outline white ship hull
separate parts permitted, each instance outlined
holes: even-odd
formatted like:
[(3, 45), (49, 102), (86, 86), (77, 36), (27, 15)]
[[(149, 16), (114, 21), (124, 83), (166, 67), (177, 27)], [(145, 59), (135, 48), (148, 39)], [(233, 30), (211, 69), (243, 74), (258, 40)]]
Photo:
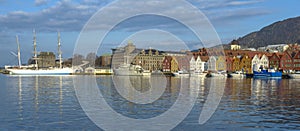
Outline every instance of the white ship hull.
[(246, 75), (244, 74), (238, 74), (234, 73), (229, 75), (233, 76), (231, 77), (234, 78), (246, 78)]
[(226, 78), (227, 76), (227, 74), (217, 73), (211, 73), (211, 76), (214, 77), (221, 77)]
[(113, 71), (115, 75), (124, 76), (141, 76), (143, 75), (142, 68), (139, 66), (127, 64), (125, 64), (121, 65), (118, 69), (114, 69)]
[(288, 74), (291, 78), (296, 79), (300, 79), (300, 74), (298, 73), (294, 73), (296, 74)]
[(133, 70), (130, 70), (126, 69), (128, 70), (124, 69), (117, 69), (113, 70), (113, 71), (115, 75), (124, 76), (141, 76), (144, 74)]
[(204, 77), (208, 74), (204, 73), (192, 73), (191, 76), (196, 77)]
[(36, 70), (28, 69), (7, 69), (9, 72), (9, 74), (14, 75), (69, 75), (73, 73), (73, 70), (70, 68), (61, 68), (63, 69), (57, 68), (53, 68), (55, 69), (40, 69)]

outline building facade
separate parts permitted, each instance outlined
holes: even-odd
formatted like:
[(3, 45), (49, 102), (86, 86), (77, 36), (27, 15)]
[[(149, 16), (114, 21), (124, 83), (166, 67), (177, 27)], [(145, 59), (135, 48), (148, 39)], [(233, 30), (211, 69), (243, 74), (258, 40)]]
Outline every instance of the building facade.
[[(44, 68), (55, 67), (56, 65), (56, 57), (54, 53), (52, 52), (41, 52), (37, 55), (37, 59), (38, 67), (40, 68)], [(35, 64), (35, 60), (31, 60), (33, 59), (29, 60), (29, 64)]]
[(165, 56), (160, 51), (153, 49), (150, 49), (146, 50), (142, 50), (139, 54), (135, 56), (133, 60), (133, 64), (138, 65), (139, 65), (145, 70), (153, 71), (158, 70), (163, 70), (163, 63)]

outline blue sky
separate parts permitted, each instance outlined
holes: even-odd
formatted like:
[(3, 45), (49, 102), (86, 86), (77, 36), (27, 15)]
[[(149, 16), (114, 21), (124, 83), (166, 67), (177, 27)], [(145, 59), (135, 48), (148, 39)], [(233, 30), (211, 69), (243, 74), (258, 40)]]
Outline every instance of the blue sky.
[[(11, 54), (11, 51), (16, 52), (17, 47), (14, 36), (18, 35), (20, 40), (22, 57), (22, 63), (27, 63), (28, 58), (32, 57), (32, 30), (35, 29), (37, 33), (37, 42), (39, 51), (51, 51), (56, 52), (57, 35), (57, 31), (61, 31), (63, 57), (67, 58), (72, 56), (76, 41), (81, 30), (89, 19), (100, 9), (114, 1), (108, 0), (36, 0), (0, 0), (0, 66), (11, 64), (17, 64), (16, 57)], [(221, 39), (222, 43), (228, 43), (232, 40), (247, 34), (251, 32), (259, 30), (263, 27), (278, 21), (298, 16), (300, 11), (299, 7), (300, 1), (296, 0), (290, 0), (286, 1), (280, 0), (187, 0), (193, 5), (204, 13), (212, 23)], [(199, 47), (197, 44), (193, 43), (193, 39), (189, 39), (190, 35), (181, 32), (181, 28), (176, 28), (176, 24), (156, 18), (150, 18), (142, 17), (137, 20), (140, 24), (130, 25), (130, 23), (124, 24), (123, 29), (115, 31), (111, 37), (101, 48), (98, 54), (105, 53), (110, 53), (110, 49), (119, 45), (120, 39), (131, 34), (133, 29), (138, 29), (145, 26), (151, 27), (156, 24), (160, 24), (161, 27), (167, 30), (171, 29), (190, 41), (189, 49), (195, 49)], [(157, 9), (163, 11), (168, 11), (181, 6), (174, 4), (177, 0), (169, 0), (173, 4), (172, 8)], [(141, 36), (146, 43), (150, 41), (158, 43), (156, 39), (162, 39), (157, 37), (156, 38)], [(127, 5), (137, 4), (141, 4), (141, 8), (147, 8), (147, 6), (143, 6), (144, 1), (138, 3), (134, 0), (127, 0)], [(142, 48), (148, 48), (150, 45), (137, 40), (135, 44)], [(170, 47), (170, 42), (164, 46), (163, 42), (156, 45), (163, 47)], [(112, 12), (111, 15), (122, 15), (122, 12)], [(106, 26), (99, 23), (99, 26)]]

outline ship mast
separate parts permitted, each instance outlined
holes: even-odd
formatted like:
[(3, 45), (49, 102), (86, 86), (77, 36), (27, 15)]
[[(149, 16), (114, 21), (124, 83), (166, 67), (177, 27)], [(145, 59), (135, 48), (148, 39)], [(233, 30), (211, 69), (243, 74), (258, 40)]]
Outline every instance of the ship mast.
[(18, 48), (18, 55), (17, 53), (18, 59), (18, 64), (21, 69), (21, 60), (20, 56), (21, 58), (20, 51), (20, 46), (17, 34), (16, 36), (16, 40)]
[(58, 32), (58, 52), (59, 64), (59, 68), (62, 68), (62, 57), (61, 44), (60, 36), (60, 32)]
[(37, 51), (36, 37), (36, 33), (34, 29), (33, 31), (34, 36), (33, 40), (34, 52), (33, 51), (34, 55), (35, 65), (36, 69), (38, 69), (38, 64)]

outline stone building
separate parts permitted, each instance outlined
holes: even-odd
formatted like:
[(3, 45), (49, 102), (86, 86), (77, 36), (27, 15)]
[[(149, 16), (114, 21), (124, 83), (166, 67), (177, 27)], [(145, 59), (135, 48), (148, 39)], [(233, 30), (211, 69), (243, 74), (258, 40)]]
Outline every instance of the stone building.
[[(44, 68), (55, 67), (56, 65), (56, 57), (54, 53), (52, 52), (40, 52), (37, 56), (37, 63), (39, 68)], [(28, 62), (29, 65), (34, 64), (35, 64), (35, 60), (34, 59), (30, 59)]]
[(111, 67), (114, 69), (118, 67), (122, 64), (130, 64), (132, 63), (135, 56), (141, 51), (140, 49), (136, 49), (136, 47), (132, 42), (128, 42), (128, 44), (124, 47), (120, 47), (112, 49), (112, 54)]
[(145, 50), (143, 49), (142, 51), (135, 56), (133, 60), (133, 64), (138, 65), (139, 65), (145, 70), (153, 71), (158, 70), (163, 70), (163, 62), (165, 57), (166, 56), (161, 53), (163, 52), (155, 49), (149, 49)]

